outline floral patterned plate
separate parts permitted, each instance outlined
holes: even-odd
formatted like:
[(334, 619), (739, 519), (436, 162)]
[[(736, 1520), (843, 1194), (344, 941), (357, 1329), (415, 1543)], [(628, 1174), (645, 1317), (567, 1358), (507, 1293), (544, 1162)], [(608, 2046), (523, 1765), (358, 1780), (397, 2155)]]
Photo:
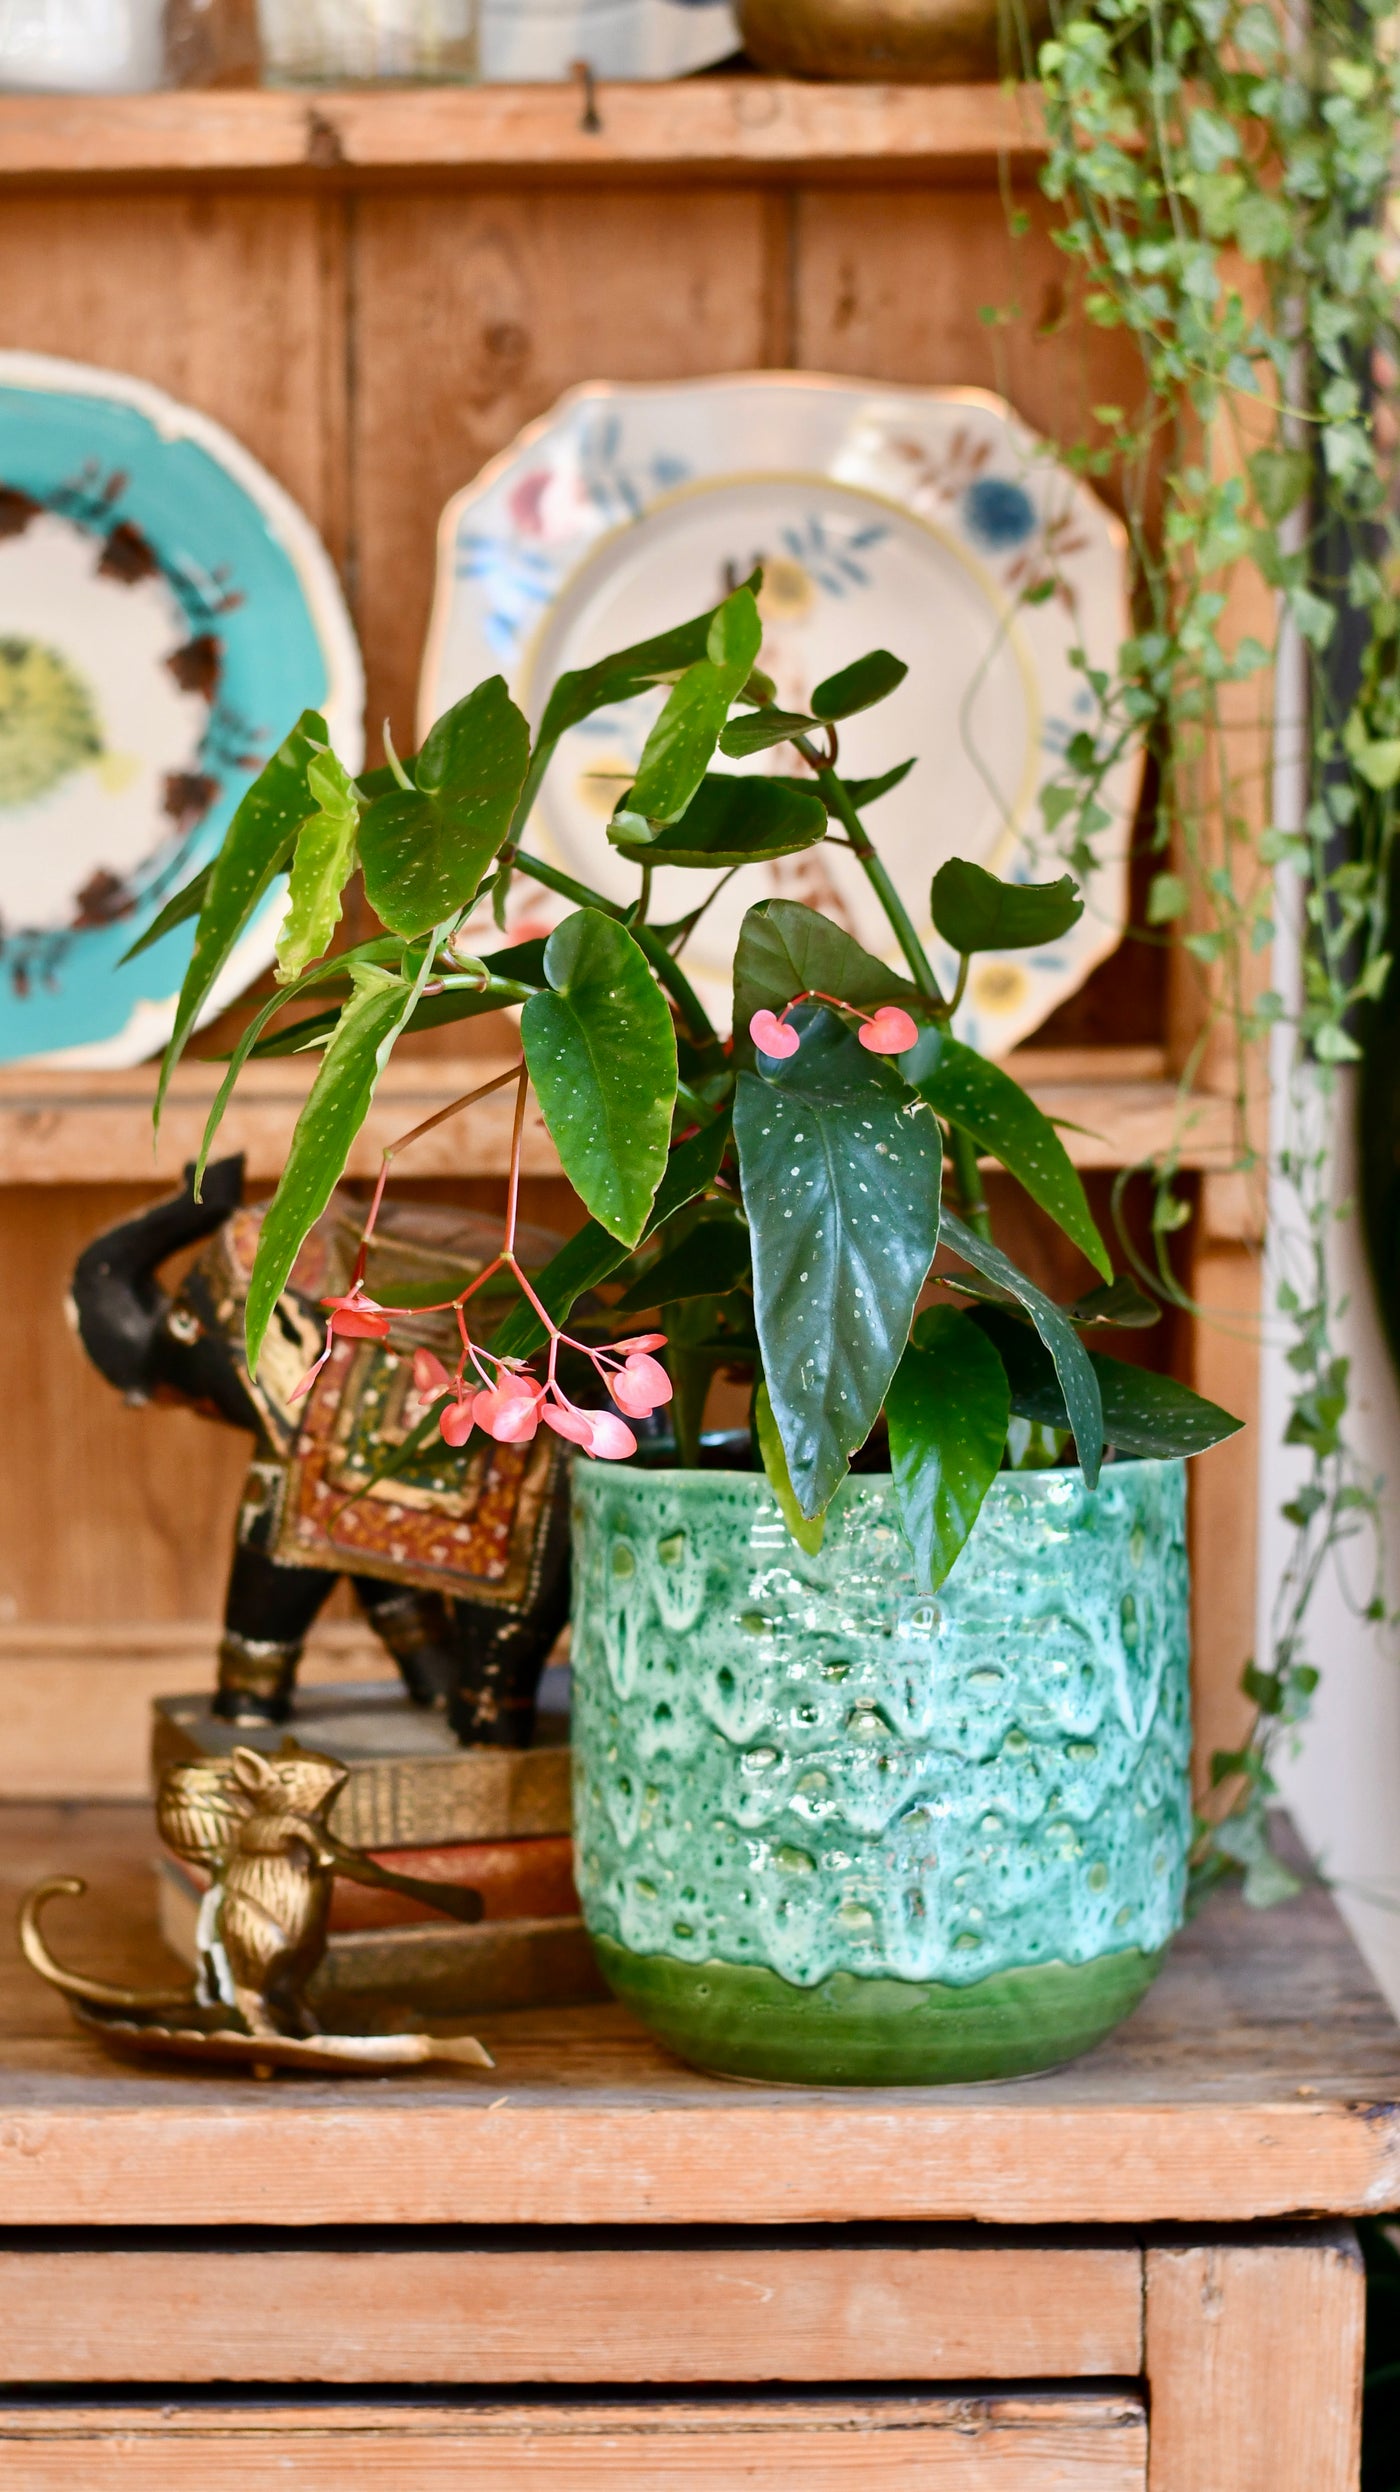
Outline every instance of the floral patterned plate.
[[(1038, 798), (1073, 734), (1093, 724), (1093, 700), (1072, 651), (1110, 670), (1127, 627), (1126, 542), (1117, 521), (996, 396), (977, 390), (926, 390), (791, 374), (757, 374), (664, 386), (593, 386), (573, 391), (448, 504), (440, 527), (437, 590), (419, 703), (422, 728), (486, 673), (499, 670), (534, 721), (555, 677), (702, 608), (763, 564), (764, 665), (784, 707), (803, 709), (816, 683), (874, 645), (908, 661), (909, 678), (891, 699), (841, 729), (842, 768), (870, 777), (917, 753), (918, 768), (870, 812), (870, 829), (937, 961), (928, 912), (929, 881), (942, 860), (957, 853), (1024, 880), (1064, 870), (1044, 830)], [(982, 960), (957, 1021), (961, 1034), (994, 1055), (1022, 1040), (1120, 942), (1127, 916), (1126, 854), (1141, 765), (1133, 755), (1113, 771), (1102, 799), (1111, 816), (1079, 926), (1046, 950)], [(637, 871), (608, 846), (604, 827), (662, 697), (591, 718), (563, 740), (541, 794), (529, 841), (551, 861), (619, 899), (634, 897)], [(852, 857), (827, 847), (737, 877), (702, 921), (685, 954), (686, 968), (721, 1026), (729, 1026), (729, 964), (742, 910), (767, 890), (833, 911), (866, 945), (894, 956), (882, 914)], [(662, 922), (693, 907), (704, 885), (698, 872), (658, 871), (651, 913)], [(516, 878), (512, 924), (544, 925), (562, 912), (539, 887)], [(793, 769), (789, 747), (737, 767)]]
[[(188, 922), (123, 968), (121, 956), (183, 882), (216, 851), (239, 797), (305, 706), (320, 709), (351, 767), (362, 753), (363, 682), (358, 651), (333, 569), (310, 523), (282, 489), (220, 426), (124, 374), (22, 353), (0, 357), (0, 1062), (30, 1057), (85, 1066), (129, 1066), (158, 1049), (168, 1034), (193, 932)], [(280, 885), (241, 943), (210, 1009), (228, 1002), (271, 960), (281, 905)]]

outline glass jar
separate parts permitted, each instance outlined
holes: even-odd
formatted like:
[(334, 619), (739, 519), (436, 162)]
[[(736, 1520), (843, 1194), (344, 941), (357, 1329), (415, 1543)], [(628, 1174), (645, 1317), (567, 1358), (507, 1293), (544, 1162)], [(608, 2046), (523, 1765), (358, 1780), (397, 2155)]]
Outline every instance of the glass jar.
[(272, 85), (311, 86), (404, 82), (447, 83), (472, 81), (477, 76), (477, 0), (257, 0), (265, 82)]

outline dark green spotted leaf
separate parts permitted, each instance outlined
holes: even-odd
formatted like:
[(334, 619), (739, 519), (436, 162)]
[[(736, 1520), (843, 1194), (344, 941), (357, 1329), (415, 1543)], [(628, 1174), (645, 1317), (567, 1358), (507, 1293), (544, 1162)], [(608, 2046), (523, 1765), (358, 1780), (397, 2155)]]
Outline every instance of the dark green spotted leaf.
[(678, 1077), (673, 1020), (643, 954), (624, 927), (595, 909), (580, 909), (562, 923), (548, 939), (543, 961), (552, 991), (533, 994), (522, 1011), (521, 1032), (530, 1076), (565, 1174), (591, 1214), (629, 1248), (643, 1233), (666, 1162)]
[(907, 665), (885, 650), (875, 650), (817, 685), (811, 699), (812, 709), (821, 721), (839, 721), (877, 704), (898, 688), (908, 673)]
[(933, 920), (940, 935), (960, 954), (1035, 947), (1058, 940), (1076, 924), (1084, 909), (1076, 884), (1068, 874), (1044, 886), (1006, 883), (971, 861), (953, 858), (933, 878), (931, 901)]
[(718, 748), (729, 757), (742, 758), (770, 748), (777, 744), (820, 729), (823, 721), (807, 713), (783, 711), (773, 707), (765, 707), (752, 715), (730, 721), (721, 734)]
[(621, 809), (609, 827), (609, 837), (623, 854), (638, 862), (714, 869), (741, 865), (799, 852), (825, 837), (827, 812), (815, 792), (800, 791), (774, 779), (713, 773), (703, 778), (682, 816), (644, 844), (634, 844), (624, 832), (631, 815)]
[(367, 898), (385, 925), (410, 940), (445, 922), (471, 903), (511, 823), (529, 763), (529, 729), (499, 676), (485, 682), (438, 719), (416, 760), (416, 786), (382, 794), (371, 803), (361, 822), (359, 843)]
[(751, 906), (744, 918), (735, 957), (734, 1029), (744, 1043), (753, 1013), (764, 1006), (777, 1011), (794, 997), (812, 990), (834, 995), (865, 1009), (887, 1001), (918, 1002), (917, 990), (901, 975), (878, 960), (828, 918), (797, 902), (774, 900)]
[(1160, 1322), (1162, 1310), (1160, 1304), (1143, 1292), (1130, 1277), (1120, 1276), (1080, 1297), (1067, 1311), (1076, 1326), (1100, 1326), (1133, 1329), (1149, 1328)]
[(1011, 1410), (1006, 1372), (989, 1338), (965, 1315), (950, 1307), (937, 1307), (920, 1315), (885, 1399), (892, 1472), (903, 1527), (914, 1556), (919, 1589), (932, 1593), (943, 1582), (967, 1539), (1001, 1462)]
[(954, 1215), (945, 1213), (942, 1225), (943, 1240), (959, 1258), (1023, 1307), (1048, 1351), (1059, 1381), (1065, 1415), (1060, 1424), (1069, 1426), (1075, 1437), (1080, 1465), (1089, 1487), (1097, 1482), (1103, 1447), (1103, 1415), (1095, 1366), (1066, 1313), (1030, 1282), (998, 1248), (984, 1240)]
[(404, 979), (371, 965), (357, 964), (352, 972), (353, 988), (296, 1125), (282, 1177), (262, 1223), (246, 1306), (247, 1359), (250, 1372), (255, 1371), (267, 1326), (305, 1236), (327, 1204), (370, 1107), (378, 1075), (412, 1003), (412, 988)]
[[(1172, 1378), (1094, 1351), (1087, 1354), (1100, 1394), (1104, 1437), (1118, 1452), (1130, 1456), (1162, 1459), (1195, 1455), (1237, 1432), (1243, 1423)], [(1061, 1430), (1073, 1427), (1056, 1368), (1036, 1334), (1007, 1311), (983, 1305), (968, 1318), (993, 1342), (1007, 1375), (1015, 1414)]]
[[(912, 758), (875, 777), (866, 778), (841, 776), (840, 783), (850, 802), (859, 813), (902, 784), (916, 766)], [(821, 794), (826, 801), (827, 790), (813, 779), (792, 774), (781, 774), (779, 783)]]
[(801, 1511), (811, 1517), (824, 1507), (874, 1423), (907, 1340), (915, 1305), (938, 1240), (942, 1149), (932, 1120), (905, 1113), (910, 1094), (886, 1066), (862, 1048), (836, 1017), (820, 1009), (795, 1016), (803, 1034), (799, 1052), (764, 1075), (740, 1073), (734, 1116), (744, 1200), (752, 1237), (756, 1316), (766, 1382)]
[(938, 1115), (971, 1136), (981, 1150), (993, 1155), (1076, 1245), (1107, 1281), (1112, 1279), (1112, 1264), (1088, 1204), (1082, 1182), (1054, 1126), (1010, 1075), (946, 1033), (932, 1028), (900, 1060), (900, 1073)]
[(290, 856), (301, 824), (320, 808), (308, 788), (307, 773), (311, 761), (329, 750), (326, 723), (318, 714), (307, 710), (239, 803), (208, 875), (192, 949), (158, 1083), (154, 1111), (157, 1124), (169, 1078), (235, 947)]
[[(534, 1280), (535, 1289), (557, 1323), (565, 1324), (578, 1297), (602, 1283), (627, 1260), (628, 1249), (592, 1219), (561, 1248)], [(644, 1234), (651, 1235), (715, 1181), (729, 1134), (728, 1119), (721, 1118), (672, 1147)], [(526, 1357), (542, 1346), (546, 1336), (538, 1318), (524, 1301), (510, 1312), (493, 1338), (493, 1350), (500, 1356)]]

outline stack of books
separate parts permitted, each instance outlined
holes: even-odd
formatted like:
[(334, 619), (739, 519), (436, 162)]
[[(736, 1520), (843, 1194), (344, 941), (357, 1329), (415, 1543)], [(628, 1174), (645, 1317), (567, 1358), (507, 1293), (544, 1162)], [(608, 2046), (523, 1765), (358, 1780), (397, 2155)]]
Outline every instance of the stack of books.
[[(299, 1693), (293, 1718), (286, 1726), (234, 1726), (213, 1716), (207, 1696), (161, 1698), (154, 1708), (152, 1760), (155, 1775), (171, 1763), (227, 1755), (240, 1744), (274, 1755), (286, 1738), (345, 1763), (350, 1777), (331, 1814), (333, 1833), (394, 1871), (478, 1889), (486, 1907), (481, 1922), (465, 1926), (412, 1899), (339, 1878), (335, 1885), (326, 1955), (308, 1995), (327, 2023), (366, 1998), (393, 2001), (439, 2015), (574, 2004), (606, 1995), (580, 1916), (572, 1879), (568, 1721), (547, 1673), (534, 1747), (523, 1751), (459, 1747), (440, 1712), (418, 1709), (390, 1682), (314, 1687)], [(157, 1865), (160, 1923), (166, 1941), (191, 1968), (196, 1962), (196, 1927), (206, 1878), (167, 1855)]]

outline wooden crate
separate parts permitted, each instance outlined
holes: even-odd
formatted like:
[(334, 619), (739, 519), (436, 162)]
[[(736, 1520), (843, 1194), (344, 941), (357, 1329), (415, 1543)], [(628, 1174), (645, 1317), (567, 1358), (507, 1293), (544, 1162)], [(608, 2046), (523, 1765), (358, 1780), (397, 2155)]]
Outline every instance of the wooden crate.
[[(1035, 97), (994, 88), (887, 89), (723, 77), (600, 92), (596, 129), (571, 87), (357, 95), (197, 94), (108, 99), (0, 98), (0, 343), (130, 368), (228, 424), (307, 507), (340, 564), (367, 657), (370, 717), (411, 733), (438, 514), (447, 496), (575, 381), (662, 378), (766, 366), (999, 388), (1046, 435), (1074, 439), (1091, 405), (1133, 396), (1133, 351), (1123, 336), (1064, 319), (1066, 269), (1029, 183), (1042, 145)], [(18, 1069), (0, 1076), (0, 1257), (8, 1289), (0, 1368), (12, 1450), (0, 1512), (0, 1705), (27, 1729), (0, 1762), (0, 1793), (137, 1790), (144, 1764), (132, 1730), (168, 1648), (173, 1684), (208, 1676), (244, 1445), (186, 1414), (127, 1412), (86, 1367), (62, 1320), (65, 1275), (86, 1237), (142, 1200), (189, 1155), (213, 1077), (195, 1065), (181, 1074), (158, 1160), (148, 1142), (149, 1074), (76, 1077)], [(1024, 1064), (1044, 1105), (1091, 1130), (1068, 1138), (1086, 1167), (1133, 1166), (1173, 1133), (1173, 1081), (1206, 1007), (1192, 964), (1159, 978), (1151, 954), (1107, 965)], [(1219, 1321), (1189, 1326), (1177, 1362), (1190, 1381), (1249, 1418), (1257, 1408), (1257, 1210), (1229, 1168), (1231, 1070), (1210, 1055), (1184, 1157), (1197, 1193), (1184, 1277)], [(1252, 1641), (1255, 1461), (1246, 1438), (1193, 1465), (1198, 1747), (1203, 1758), (1246, 1725), (1237, 1679)], [(448, 1033), (393, 1069), (356, 1166), (368, 1171), (377, 1144), (448, 1097), (464, 1077)], [(259, 1179), (272, 1177), (301, 1092), (295, 1067), (257, 1070), (226, 1130)], [(475, 1199), (495, 1199), (504, 1148), (494, 1105), (425, 1148), (424, 1173), (473, 1172)], [(561, 1190), (541, 1136), (531, 1135), (527, 1212), (558, 1218)], [(1005, 180), (1026, 193), (1031, 231), (1008, 239)], [(989, 327), (980, 309), (1015, 302), (1020, 319)], [(55, 1637), (70, 1660), (66, 1680), (52, 1671)]]

